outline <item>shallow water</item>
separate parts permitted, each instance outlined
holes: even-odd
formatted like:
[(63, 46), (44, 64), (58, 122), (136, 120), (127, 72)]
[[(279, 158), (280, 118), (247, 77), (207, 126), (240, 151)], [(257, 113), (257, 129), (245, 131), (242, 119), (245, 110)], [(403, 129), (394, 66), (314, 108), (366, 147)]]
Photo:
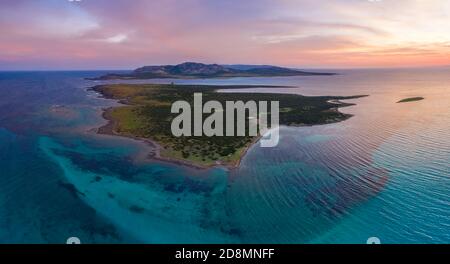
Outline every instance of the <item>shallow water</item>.
[[(98, 76), (102, 72), (0, 72), (0, 219), (0, 243), (64, 243), (68, 237), (77, 236), (85, 243), (125, 243), (132, 242), (155, 243), (236, 242), (313, 243), (365, 243), (368, 237), (377, 236), (384, 243), (450, 243), (450, 207), (450, 69), (410, 69), (405, 70), (347, 70), (336, 76), (216, 79), (212, 80), (154, 80), (150, 82), (173, 82), (180, 83), (289, 85), (293, 88), (263, 88), (251, 91), (298, 93), (308, 95), (346, 95), (369, 94), (369, 97), (353, 100), (357, 105), (340, 110), (356, 116), (341, 123), (310, 127), (282, 127), (280, 144), (275, 148), (260, 148), (257, 144), (249, 150), (238, 170), (229, 172), (219, 168), (202, 171), (161, 163), (142, 163), (141, 158), (147, 149), (141, 143), (125, 138), (97, 135), (91, 131), (105, 122), (101, 117), (101, 108), (116, 104), (85, 89), (100, 82), (86, 81), (83, 77)], [(397, 104), (397, 100), (416, 96), (426, 97), (423, 101)]]

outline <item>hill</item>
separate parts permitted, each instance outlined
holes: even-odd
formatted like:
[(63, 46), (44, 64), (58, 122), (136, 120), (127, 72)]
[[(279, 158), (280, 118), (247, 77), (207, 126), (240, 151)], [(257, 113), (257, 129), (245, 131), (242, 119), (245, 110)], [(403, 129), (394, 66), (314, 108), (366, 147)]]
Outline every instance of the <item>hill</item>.
[(166, 78), (206, 78), (241, 77), (265, 77), (288, 76), (330, 75), (334, 75), (334, 73), (326, 73), (310, 72), (287, 68), (268, 65), (238, 65), (240, 66), (231, 65), (207, 64), (192, 62), (187, 62), (176, 65), (144, 66), (136, 69), (132, 72), (128, 74), (111, 73), (95, 78), (91, 78), (91, 80), (129, 79), (143, 79)]

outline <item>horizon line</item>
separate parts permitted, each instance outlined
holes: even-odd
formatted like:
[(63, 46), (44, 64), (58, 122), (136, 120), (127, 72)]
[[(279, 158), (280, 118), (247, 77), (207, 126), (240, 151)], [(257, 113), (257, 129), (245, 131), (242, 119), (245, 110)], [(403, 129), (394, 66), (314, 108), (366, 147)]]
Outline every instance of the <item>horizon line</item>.
[[(377, 66), (369, 67), (371, 66), (357, 67), (308, 67), (288, 66), (284, 66), (268, 64), (257, 64), (247, 63), (249, 64), (242, 63), (230, 64), (208, 63), (203, 64), (215, 64), (224, 66), (231, 65), (237, 65), (268, 66), (273, 66), (293, 69), (302, 70), (355, 70), (374, 69), (372, 70), (381, 69), (412, 69), (435, 68), (441, 68), (450, 67), (450, 64), (440, 65), (406, 66)], [(125, 68), (106, 68), (88, 69), (90, 68), (82, 69), (78, 68), (66, 69), (50, 69), (52, 68), (44, 69), (0, 69), (0, 72), (62, 72), (101, 71), (132, 71), (140, 67), (149, 66), (172, 65), (177, 65), (182, 63), (176, 64), (150, 64), (127, 69)]]

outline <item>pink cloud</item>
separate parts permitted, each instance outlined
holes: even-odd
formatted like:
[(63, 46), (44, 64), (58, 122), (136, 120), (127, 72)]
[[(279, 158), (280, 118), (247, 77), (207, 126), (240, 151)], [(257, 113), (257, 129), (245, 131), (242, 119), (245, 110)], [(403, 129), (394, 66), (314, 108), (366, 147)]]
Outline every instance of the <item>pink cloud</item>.
[[(216, 1), (196, 0), (186, 1), (102, 0), (74, 2), (53, 0), (41, 1), (24, 0), (16, 1), (5, 0), (0, 3), (0, 68), (16, 67), (26, 69), (38, 67), (51, 68), (132, 68), (147, 64), (179, 63), (186, 60), (221, 63), (259, 63), (292, 66), (337, 67), (390, 65), (394, 61), (399, 65), (444, 63), (443, 58), (448, 58), (449, 48), (443, 44), (450, 41), (446, 34), (439, 38), (439, 31), (433, 34), (408, 28), (408, 19), (401, 15), (396, 19), (390, 17), (384, 18), (379, 5), (350, 1), (335, 3), (308, 0), (300, 1)], [(410, 5), (402, 5), (392, 5), (386, 14), (394, 16)], [(429, 18), (438, 17), (433, 8), (426, 11)], [(418, 25), (427, 28), (425, 19)], [(410, 11), (423, 6), (411, 5)], [(411, 44), (411, 40), (416, 40), (418, 44)], [(445, 20), (437, 21), (446, 24)]]

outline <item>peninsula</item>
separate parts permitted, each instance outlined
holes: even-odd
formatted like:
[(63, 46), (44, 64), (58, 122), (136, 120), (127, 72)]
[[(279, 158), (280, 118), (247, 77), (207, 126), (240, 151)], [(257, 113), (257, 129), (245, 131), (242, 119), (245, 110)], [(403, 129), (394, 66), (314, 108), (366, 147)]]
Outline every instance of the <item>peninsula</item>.
[[(216, 136), (210, 137), (205, 136), (179, 137), (173, 136), (171, 132), (171, 122), (176, 115), (171, 113), (171, 106), (173, 102), (180, 100), (193, 101), (193, 94), (198, 92), (202, 93), (205, 100), (215, 100), (220, 102), (241, 100), (245, 102), (250, 100), (261, 101), (278, 100), (280, 105), (280, 113), (279, 117), (280, 125), (295, 126), (305, 126), (338, 122), (350, 118), (352, 115), (339, 112), (337, 108), (354, 105), (350, 103), (344, 103), (338, 100), (359, 98), (363, 96), (342, 97), (338, 96), (318, 96), (312, 97), (290, 94), (256, 93), (228, 92), (219, 94), (218, 89), (262, 88), (262, 86), (240, 85), (236, 86), (195, 85), (155, 84), (112, 84), (110, 85), (100, 85), (90, 88), (105, 97), (117, 100), (124, 105), (105, 109), (103, 116), (110, 123), (98, 129), (98, 133), (124, 136), (146, 141), (153, 145), (155, 150), (150, 154), (151, 158), (203, 168), (220, 165), (232, 168), (238, 166), (241, 158), (252, 144), (257, 141), (259, 137), (244, 136), (220, 137)], [(277, 88), (274, 86), (263, 86), (268, 87)]]
[(302, 71), (294, 69), (280, 67), (268, 65), (229, 65), (207, 64), (192, 62), (186, 62), (176, 65), (148, 66), (141, 67), (136, 69), (130, 73), (123, 74), (115, 73), (111, 73), (95, 78), (87, 78), (91, 80), (103, 80), (126, 79), (144, 79), (167, 78), (216, 78), (239, 77), (265, 77), (288, 76), (302, 76), (325, 75), (334, 75), (334, 73), (329, 73)]

